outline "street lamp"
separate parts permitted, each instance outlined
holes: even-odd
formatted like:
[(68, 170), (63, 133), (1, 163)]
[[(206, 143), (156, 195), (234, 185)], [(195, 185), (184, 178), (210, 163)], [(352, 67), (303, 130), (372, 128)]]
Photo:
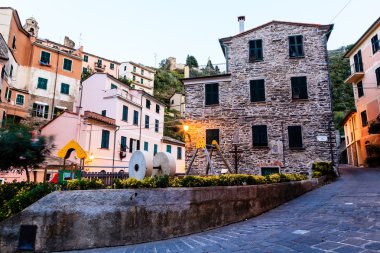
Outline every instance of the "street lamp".
[(188, 125), (184, 125), (183, 128), (186, 133), (189, 129), (189, 126)]

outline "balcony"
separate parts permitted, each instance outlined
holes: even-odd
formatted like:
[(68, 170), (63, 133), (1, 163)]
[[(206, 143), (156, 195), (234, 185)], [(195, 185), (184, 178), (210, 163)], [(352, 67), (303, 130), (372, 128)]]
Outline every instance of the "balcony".
[(130, 93), (126, 90), (116, 89), (110, 89), (105, 91), (104, 98), (111, 97), (117, 97), (131, 102), (135, 104), (140, 105), (141, 103), (141, 99), (138, 97)]
[(362, 79), (364, 75), (363, 69), (363, 65), (361, 63), (357, 64), (353, 64), (350, 66), (350, 70), (347, 74), (346, 80), (343, 82), (347, 83), (345, 84), (356, 83)]
[(105, 71), (106, 65), (98, 64), (100, 63), (96, 62), (94, 64), (94, 68), (96, 71), (103, 72)]

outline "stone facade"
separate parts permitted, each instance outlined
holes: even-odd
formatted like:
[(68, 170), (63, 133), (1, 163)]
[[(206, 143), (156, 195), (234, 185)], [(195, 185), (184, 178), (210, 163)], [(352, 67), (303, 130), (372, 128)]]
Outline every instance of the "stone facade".
[[(239, 173), (261, 174), (261, 167), (278, 167), (280, 172), (308, 172), (312, 161), (330, 161), (336, 158), (335, 130), (331, 122), (332, 116), (328, 61), (326, 44), (330, 30), (333, 26), (325, 26), (273, 21), (264, 25), (228, 38), (221, 39), (220, 43), (226, 54), (229, 74), (211, 77), (194, 78), (184, 79), (186, 95), (186, 120), (189, 127), (187, 142), (187, 165), (189, 163), (197, 142), (202, 137), (206, 137), (206, 129), (219, 129), (219, 136), (222, 152), (233, 168), (234, 158), (230, 152), (233, 148), (233, 136), (239, 134), (239, 141), (242, 145), (243, 153), (238, 168)], [(292, 99), (291, 77), (306, 76), (308, 99)], [(250, 102), (250, 80), (265, 79), (265, 102)], [(268, 145), (263, 147), (253, 147), (252, 140), (252, 125), (267, 125)], [(292, 35), (303, 35), (304, 57), (290, 59), (288, 39)], [(302, 126), (302, 149), (289, 149), (288, 126)], [(249, 40), (261, 39), (263, 46), (263, 61), (249, 63)], [(219, 105), (205, 105), (205, 84), (219, 82)], [(205, 174), (206, 157), (202, 151), (193, 164), (192, 173)], [(217, 156), (212, 158), (218, 172), (223, 168), (221, 161)], [(323, 140), (317, 140), (317, 136), (327, 138)]]

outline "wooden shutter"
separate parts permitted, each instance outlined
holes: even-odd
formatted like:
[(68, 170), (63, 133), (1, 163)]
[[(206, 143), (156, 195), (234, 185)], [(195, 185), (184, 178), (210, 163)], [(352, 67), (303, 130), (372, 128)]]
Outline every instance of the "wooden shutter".
[(288, 130), (289, 146), (291, 148), (302, 148), (303, 145), (302, 140), (302, 135), (301, 126), (288, 126)]
[(180, 160), (182, 159), (182, 148), (181, 147), (177, 147), (177, 159)]
[(267, 130), (267, 126), (265, 125), (254, 125), (256, 126), (252, 126), (252, 136), (253, 138), (252, 143), (253, 141), (253, 146), (267, 146), (268, 144)]
[(136, 150), (140, 150), (140, 140), (137, 140), (137, 144), (136, 147), (137, 145)]
[(380, 84), (380, 67), (375, 70), (377, 83), (378, 87)]
[(133, 143), (134, 139), (130, 138), (129, 151), (131, 154), (133, 151)]
[(128, 107), (124, 105), (123, 105), (122, 120), (124, 121), (128, 121)]
[(122, 151), (126, 151), (126, 146), (127, 138), (125, 136), (121, 136), (121, 140), (120, 149)]
[(149, 116), (147, 115), (145, 115), (145, 128), (149, 128)]
[(46, 118), (48, 118), (49, 106), (47, 105), (45, 105), (44, 116), (44, 118), (48, 119)]
[(260, 80), (251, 80), (250, 83), (250, 90), (251, 102), (254, 102), (265, 101), (265, 87), (264, 80), (262, 79)]
[(292, 99), (308, 99), (307, 86), (307, 80), (305, 76), (301, 77), (293, 77), (291, 78), (292, 94)]
[(364, 93), (362, 81), (361, 81), (357, 84), (358, 96), (359, 97), (365, 96), (364, 95)]
[(219, 104), (219, 85), (218, 83), (214, 83), (212, 84), (205, 84), (205, 104), (208, 105)]
[(109, 147), (109, 135), (111, 133), (107, 130), (102, 130), (102, 137), (101, 148), (105, 148), (108, 149)]

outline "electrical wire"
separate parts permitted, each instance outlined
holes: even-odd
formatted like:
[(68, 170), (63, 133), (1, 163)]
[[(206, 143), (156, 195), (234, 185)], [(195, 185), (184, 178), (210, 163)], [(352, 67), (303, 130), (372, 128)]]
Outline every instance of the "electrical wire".
[(334, 17), (330, 22), (331, 23), (342, 13), (345, 8), (349, 5), (352, 0), (349, 0), (345, 5)]

